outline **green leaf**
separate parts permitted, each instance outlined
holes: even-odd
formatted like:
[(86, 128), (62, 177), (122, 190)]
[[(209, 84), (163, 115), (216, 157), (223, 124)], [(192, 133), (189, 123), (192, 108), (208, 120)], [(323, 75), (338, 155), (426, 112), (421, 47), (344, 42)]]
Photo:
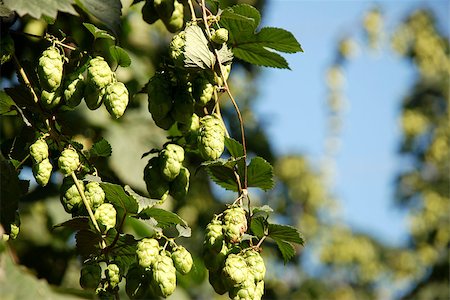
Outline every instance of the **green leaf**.
[(215, 57), (208, 47), (208, 42), (201, 28), (197, 25), (188, 26), (185, 30), (185, 36), (186, 40), (185, 45), (185, 58), (184, 63), (186, 68), (193, 68), (210, 69), (214, 64)]
[(295, 250), (293, 246), (289, 243), (285, 241), (278, 239), (274, 239), (281, 253), (285, 264), (292, 258), (293, 258), (295, 254)]
[(233, 48), (233, 52), (236, 57), (241, 59), (249, 63), (261, 66), (290, 69), (286, 60), (280, 55), (274, 52), (268, 50), (264, 48), (259, 45), (251, 44), (243, 44), (238, 47)]
[[(110, 249), (110, 253), (114, 258), (114, 262), (118, 265), (121, 272), (126, 273), (130, 265), (136, 262), (136, 247), (137, 241), (135, 240), (133, 235), (127, 234), (121, 234), (117, 240), (113, 248)], [(108, 234), (107, 240), (107, 244), (111, 244), (116, 237), (116, 232), (111, 231), (111, 235)]]
[(269, 224), (268, 230), (268, 236), (274, 239), (279, 239), (295, 243), (302, 245), (304, 245), (304, 240), (301, 236), (298, 230), (294, 227), (287, 225), (273, 224)]
[(179, 234), (179, 237), (187, 237), (187, 238), (191, 237), (191, 229), (190, 227), (186, 227), (179, 224), (178, 225), (177, 223), (176, 228)]
[(134, 214), (138, 212), (138, 204), (136, 200), (132, 197), (126, 194), (122, 186), (114, 184), (102, 182), (101, 181), (100, 185), (104, 191), (107, 200), (115, 206), (116, 210), (119, 208), (124, 209), (123, 213), (127, 213)]
[(226, 65), (231, 63), (233, 59), (233, 53), (231, 49), (230, 50), (226, 44), (223, 44), (221, 48), (218, 50), (217, 51), (218, 59), (222, 65)]
[(234, 139), (233, 138), (225, 137), (225, 143), (224, 141), (225, 146), (230, 153), (232, 157), (237, 158), (242, 157), (244, 154), (244, 152), (242, 144)]
[(233, 52), (236, 57), (252, 64), (263, 66), (289, 69), (289, 66), (285, 59), (273, 51), (279, 51), (289, 53), (293, 53), (303, 51), (300, 45), (293, 35), (288, 31), (280, 28), (264, 27), (259, 32), (255, 32), (260, 22), (261, 17), (257, 9), (249, 5), (242, 4), (237, 5), (225, 10), (221, 16), (220, 25), (228, 29), (229, 33), (229, 44), (233, 47)]
[(83, 23), (83, 24), (89, 31), (92, 35), (93, 35), (94, 39), (110, 39), (114, 41), (115, 39), (115, 37), (110, 34), (105, 30), (100, 29), (94, 25), (89, 23)]
[(67, 227), (76, 230), (87, 230), (90, 228), (89, 221), (90, 220), (88, 217), (82, 216), (80, 217), (75, 217), (71, 219), (61, 223), (54, 225), (53, 228), (63, 227)]
[(187, 223), (176, 214), (172, 212), (164, 210), (159, 208), (151, 207), (152, 208), (147, 208), (140, 212), (136, 217), (143, 219), (154, 219), (157, 223), (157, 225), (161, 228), (166, 228), (170, 226), (179, 224), (187, 227)]
[(220, 186), (228, 190), (233, 191), (238, 191), (238, 186), (236, 181), (236, 177), (234, 173), (233, 169), (225, 165), (217, 164), (213, 165), (208, 165), (207, 170), (208, 174), (213, 181)]
[(254, 217), (256, 218), (252, 218), (251, 221), (250, 227), (253, 234), (259, 238), (262, 238), (264, 235), (265, 237), (265, 229), (267, 226), (267, 221), (262, 217)]
[(0, 115), (6, 116), (7, 115), (15, 115), (18, 113), (17, 112), (15, 108), (16, 105), (12, 98), (4, 91), (0, 91)]
[(101, 236), (96, 232), (94, 232), (90, 230), (80, 230), (75, 234), (76, 248), (77, 252), (83, 257), (87, 257), (93, 254), (99, 254), (100, 249), (99, 248), (99, 244), (101, 240)]
[(115, 34), (118, 32), (120, 25), (120, 21), (122, 5), (120, 0), (75, 0), (75, 3), (87, 13), (93, 16), (114, 32)]
[(138, 211), (141, 211), (146, 208), (151, 207), (158, 204), (162, 204), (163, 200), (157, 200), (142, 196), (137, 193), (133, 190), (132, 190), (130, 186), (126, 185), (125, 184), (124, 190), (132, 197), (138, 202), (139, 207)]
[(264, 27), (254, 36), (254, 40), (249, 40), (245, 43), (259, 44), (262, 47), (266, 47), (275, 50), (287, 53), (303, 52), (301, 46), (291, 32), (280, 28), (268, 27)]
[(46, 16), (51, 18), (56, 19), (58, 11), (65, 12), (75, 15), (78, 15), (73, 6), (72, 5), (76, 2), (73, 0), (32, 0), (34, 1), (26, 0), (4, 0), (3, 2), (5, 6), (11, 10), (15, 11), (19, 16), (23, 16), (27, 14), (34, 18), (39, 19), (43, 16)]
[(91, 158), (92, 157), (107, 157), (111, 156), (112, 152), (112, 149), (110, 144), (103, 138), (102, 137), (99, 141), (95, 142), (89, 152)]
[(261, 20), (261, 16), (258, 10), (252, 6), (247, 4), (239, 4), (226, 9), (222, 12), (219, 24), (223, 27), (227, 28), (229, 32), (229, 37), (230, 41), (234, 43), (237, 37), (244, 34), (253, 33), (259, 25)]
[(252, 211), (252, 217), (256, 218), (261, 217), (268, 218), (269, 214), (273, 212), (273, 210), (270, 206), (266, 205), (259, 207), (254, 207)]
[(109, 49), (109, 51), (114, 60), (116, 61), (119, 66), (123, 67), (127, 67), (131, 65), (131, 60), (127, 52), (122, 48), (118, 46), (111, 46)]
[(273, 188), (274, 184), (273, 175), (273, 167), (267, 161), (260, 157), (253, 158), (248, 166), (247, 171), (248, 187), (257, 187), (262, 189), (266, 191)]
[(0, 223), (8, 234), (10, 231), (10, 224), (14, 223), (16, 211), (18, 210), (18, 203), (20, 198), (22, 194), (22, 190), (18, 175), (16, 171), (11, 162), (4, 158), (2, 154), (0, 154), (0, 219)]

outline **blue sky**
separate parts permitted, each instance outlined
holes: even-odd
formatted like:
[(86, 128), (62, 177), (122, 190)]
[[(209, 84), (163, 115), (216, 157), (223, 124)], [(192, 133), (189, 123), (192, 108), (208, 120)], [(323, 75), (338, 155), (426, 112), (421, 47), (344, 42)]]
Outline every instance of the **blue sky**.
[[(272, 69), (264, 69), (259, 84), (259, 98), (255, 107), (266, 127), (278, 154), (303, 153), (318, 167), (318, 163), (324, 152), (324, 141), (326, 134), (326, 104), (325, 73), (327, 67), (332, 61), (337, 41), (345, 35), (355, 36), (361, 41), (361, 24), (364, 12), (378, 4), (385, 16), (385, 26), (388, 31), (396, 26), (400, 20), (415, 8), (424, 6), (431, 7), (436, 13), (443, 27), (448, 26), (450, 1), (293, 1), (271, 0), (264, 11), (263, 26), (274, 26), (287, 29), (297, 37), (305, 52), (287, 56), (292, 71)], [(342, 146), (336, 158), (337, 170), (334, 192), (341, 204), (343, 218), (356, 229), (369, 233), (389, 244), (398, 245), (406, 241), (407, 225), (406, 215), (394, 207), (393, 201), (395, 173), (400, 169), (398, 150), (400, 133), (397, 120), (402, 97), (406, 94), (414, 79), (414, 72), (410, 65), (393, 54), (385, 40), (384, 49), (378, 53), (370, 52), (361, 42), (359, 55), (345, 67), (346, 83), (345, 94), (349, 101), (349, 107), (344, 116), (344, 125), (341, 135)]]

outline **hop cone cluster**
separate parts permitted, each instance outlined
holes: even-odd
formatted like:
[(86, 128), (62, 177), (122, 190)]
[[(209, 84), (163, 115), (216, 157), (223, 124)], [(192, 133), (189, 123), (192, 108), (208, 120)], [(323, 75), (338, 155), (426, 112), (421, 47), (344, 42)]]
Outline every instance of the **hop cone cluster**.
[(224, 213), (219, 216), (215, 216), (213, 220), (207, 225), (203, 247), (205, 252), (203, 253), (205, 264), (209, 272), (209, 282), (217, 293), (222, 294), (228, 292), (231, 299), (261, 299), (264, 292), (264, 278), (266, 269), (263, 260), (258, 252), (252, 248), (248, 248), (248, 244), (241, 240), (242, 235), (247, 229), (247, 222), (244, 209), (237, 205), (233, 205), (227, 209)]
[(33, 143), (29, 148), (30, 155), (32, 159), (33, 163), (32, 170), (36, 181), (39, 185), (43, 186), (47, 185), (51, 176), (52, 171), (53, 167), (48, 158), (49, 154), (48, 146), (46, 142), (42, 137)]

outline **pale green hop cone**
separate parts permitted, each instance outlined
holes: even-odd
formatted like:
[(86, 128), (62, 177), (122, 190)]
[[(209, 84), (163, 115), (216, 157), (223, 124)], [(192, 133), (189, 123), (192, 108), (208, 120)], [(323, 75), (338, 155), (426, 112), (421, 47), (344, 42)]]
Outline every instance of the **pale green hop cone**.
[(90, 182), (85, 185), (86, 189), (85, 193), (86, 199), (92, 209), (95, 209), (104, 203), (105, 197), (105, 193), (98, 182)]
[(52, 170), (53, 168), (48, 158), (45, 159), (39, 163), (34, 164), (32, 170), (37, 183), (42, 186), (46, 186), (48, 183), (51, 176)]
[(224, 150), (224, 139), (225, 131), (223, 127), (222, 123), (217, 117), (210, 115), (200, 118), (200, 126), (198, 138), (198, 148), (202, 157), (206, 160), (217, 160), (222, 154)]
[(63, 60), (61, 55), (59, 51), (56, 47), (51, 46), (44, 51), (39, 59), (37, 70), (39, 79), (42, 89), (51, 92), (55, 91), (61, 84), (63, 73)]
[(43, 138), (39, 138), (41, 139), (36, 140), (29, 148), (30, 155), (35, 163), (39, 163), (48, 158), (49, 154), (49, 150), (47, 142)]
[(147, 268), (154, 264), (159, 254), (159, 243), (156, 239), (150, 238), (145, 238), (138, 242), (137, 247), (136, 253), (137, 255), (139, 265), (144, 268)]
[(172, 259), (174, 263), (175, 268), (182, 274), (184, 275), (190, 272), (191, 269), (193, 265), (193, 260), (191, 254), (182, 246), (178, 246), (174, 252), (172, 254)]
[(95, 87), (95, 88), (100, 89), (104, 88), (113, 81), (113, 73), (108, 64), (102, 57), (98, 56), (90, 60), (88, 69), (87, 70), (87, 77), (88, 83)]
[(172, 294), (176, 287), (176, 270), (173, 264), (173, 260), (169, 256), (163, 255), (159, 255), (156, 261), (153, 266), (153, 270), (152, 274), (153, 278), (152, 284), (153, 284), (156, 292), (161, 296), (166, 297)]
[(77, 170), (80, 164), (79, 156), (75, 149), (68, 148), (64, 150), (63, 150), (58, 160), (58, 166), (60, 170), (63, 174), (64, 176), (68, 176), (69, 175), (76, 170)]
[(95, 211), (94, 216), (98, 223), (106, 227), (106, 231), (110, 229), (110, 228), (114, 228), (116, 223), (116, 215), (117, 213), (113, 205), (109, 203), (104, 203), (98, 207)]
[(104, 104), (111, 116), (117, 119), (121, 117), (125, 111), (129, 101), (129, 96), (128, 91), (125, 85), (121, 82), (115, 82), (110, 84), (106, 87), (106, 91), (104, 99)]

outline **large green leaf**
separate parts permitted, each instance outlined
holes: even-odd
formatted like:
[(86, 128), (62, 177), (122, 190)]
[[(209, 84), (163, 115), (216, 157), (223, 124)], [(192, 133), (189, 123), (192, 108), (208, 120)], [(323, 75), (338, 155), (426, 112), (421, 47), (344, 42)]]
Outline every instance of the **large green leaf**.
[(208, 46), (208, 42), (204, 34), (202, 29), (197, 25), (188, 26), (185, 30), (185, 59), (184, 61), (185, 67), (192, 68), (196, 68), (207, 69), (211, 68), (214, 64), (215, 59), (214, 55), (210, 50)]
[(236, 179), (236, 177), (232, 168), (226, 165), (218, 164), (208, 165), (207, 170), (208, 174), (213, 181), (220, 186), (228, 190), (233, 191), (238, 191), (238, 187)]
[(109, 48), (109, 51), (111, 55), (119, 66), (123, 67), (127, 67), (131, 65), (131, 60), (127, 52), (122, 48), (114, 45)]
[(292, 258), (293, 258), (295, 254), (295, 250), (293, 246), (288, 242), (284, 241), (280, 239), (274, 239), (281, 253), (285, 264), (288, 261)]
[(75, 3), (75, 0), (4, 0), (3, 2), (5, 6), (11, 10), (15, 11), (18, 15), (23, 16), (27, 14), (37, 19), (39, 19), (45, 16), (56, 19), (58, 11), (65, 12), (76, 15), (78, 15), (72, 5)]
[(12, 98), (4, 91), (0, 91), (0, 115), (4, 116), (7, 115), (16, 115), (17, 113), (16, 109), (15, 108), (16, 105)]
[(257, 218), (252, 218), (250, 226), (251, 230), (255, 236), (259, 237), (257, 238), (263, 238), (261, 237), (265, 236), (265, 229), (267, 221), (266, 222), (265, 218), (259, 217), (255, 217)]
[(260, 157), (253, 158), (248, 166), (247, 171), (248, 187), (257, 187), (262, 189), (266, 191), (274, 187), (273, 172), (273, 167), (267, 161)]
[(284, 240), (288, 242), (291, 242), (303, 245), (304, 244), (304, 240), (297, 229), (294, 227), (287, 225), (273, 224), (269, 224), (268, 229), (268, 234), (270, 238)]
[(303, 51), (301, 46), (291, 32), (280, 28), (268, 27), (263, 27), (258, 33), (244, 43), (258, 44), (262, 47), (266, 47), (275, 50), (287, 53), (294, 53), (298, 52)]
[(225, 138), (225, 143), (224, 141), (225, 146), (230, 153), (232, 157), (237, 158), (242, 157), (244, 154), (243, 147), (241, 143), (232, 138), (226, 137)]
[(287, 62), (282, 56), (261, 46), (256, 44), (242, 44), (238, 47), (233, 48), (233, 52), (236, 57), (241, 59), (249, 63), (262, 66), (278, 68), (285, 68), (289, 69), (289, 66)]
[(115, 39), (115, 37), (108, 33), (106, 30), (100, 29), (94, 25), (89, 23), (83, 23), (83, 24), (89, 31), (92, 35), (93, 35), (94, 39), (110, 39), (114, 41)]
[(112, 148), (111, 146), (106, 139), (102, 138), (101, 139), (93, 144), (89, 152), (91, 158), (92, 157), (107, 157), (111, 156), (112, 152)]
[(117, 33), (120, 26), (120, 21), (122, 5), (120, 0), (75, 0), (75, 3), (80, 7), (86, 12), (96, 18), (115, 33)]
[(300, 44), (290, 32), (283, 29), (270, 27), (265, 27), (256, 33), (261, 17), (257, 9), (249, 5), (244, 4), (240, 4), (227, 9), (221, 15), (220, 25), (228, 29), (229, 33), (229, 43), (233, 49), (233, 52), (235, 56), (247, 62), (257, 65), (280, 68), (289, 68), (288, 62), (281, 56), (273, 51), (277, 51), (291, 53), (302, 51)]
[(126, 194), (122, 186), (114, 184), (102, 182), (100, 185), (104, 191), (106, 196), (106, 199), (115, 206), (116, 210), (119, 208), (123, 209), (123, 213), (134, 214), (138, 212), (138, 204), (136, 200), (132, 197)]
[(152, 207), (142, 210), (136, 217), (143, 219), (154, 219), (157, 223), (158, 227), (163, 228), (169, 227), (170, 226), (179, 224), (184, 226), (187, 227), (187, 223), (175, 213), (158, 208)]

